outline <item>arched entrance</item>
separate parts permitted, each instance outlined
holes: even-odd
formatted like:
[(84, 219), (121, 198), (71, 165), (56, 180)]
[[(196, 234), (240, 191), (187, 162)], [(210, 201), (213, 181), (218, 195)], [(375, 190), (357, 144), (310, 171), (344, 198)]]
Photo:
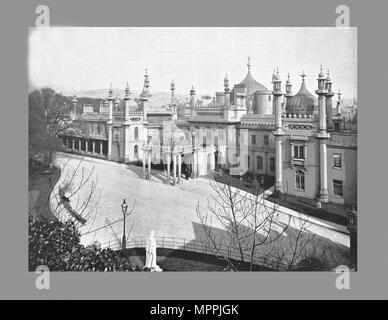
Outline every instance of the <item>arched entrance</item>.
[(208, 153), (207, 158), (207, 172), (208, 174), (211, 173), (212, 169), (212, 154), (210, 153)]
[(114, 152), (114, 156), (113, 157), (114, 161), (118, 161), (122, 160), (120, 158), (120, 146), (119, 142), (115, 142), (114, 145), (114, 149), (113, 147)]
[(219, 157), (220, 153), (217, 149), (214, 153), (214, 159), (215, 165), (215, 169), (219, 169), (220, 165), (219, 164)]

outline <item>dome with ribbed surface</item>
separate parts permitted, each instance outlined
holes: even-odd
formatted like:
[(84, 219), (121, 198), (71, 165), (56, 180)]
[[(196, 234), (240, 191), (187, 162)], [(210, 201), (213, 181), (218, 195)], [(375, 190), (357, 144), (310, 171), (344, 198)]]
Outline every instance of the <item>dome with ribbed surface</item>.
[(303, 79), (299, 92), (292, 97), (287, 99), (286, 106), (286, 114), (307, 115), (313, 115), (314, 109), (317, 105), (317, 98), (313, 94), (309, 92), (305, 84)]
[(258, 91), (261, 92), (268, 92), (269, 90), (263, 85), (253, 78), (252, 74), (251, 73), (249, 69), (248, 72), (246, 76), (243, 81), (242, 81), (238, 84), (234, 86), (239, 88), (243, 87), (247, 89), (247, 95), (249, 96)]

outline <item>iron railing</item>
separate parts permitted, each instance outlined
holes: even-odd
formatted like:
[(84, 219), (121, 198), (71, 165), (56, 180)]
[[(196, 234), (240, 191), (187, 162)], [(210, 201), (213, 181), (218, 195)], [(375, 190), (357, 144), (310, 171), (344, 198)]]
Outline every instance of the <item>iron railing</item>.
[[(231, 246), (221, 245), (215, 245), (192, 239), (188, 239), (171, 237), (155, 237), (157, 247), (166, 249), (179, 250), (205, 254), (222, 257), (238, 261), (242, 261), (241, 253), (238, 249)], [(147, 237), (141, 237), (131, 237), (127, 239), (126, 247), (127, 249), (136, 248), (146, 248)], [(113, 250), (119, 250), (122, 248), (121, 243), (117, 243), (117, 239), (100, 244), (102, 249), (109, 248)], [(252, 260), (253, 263), (261, 266), (265, 266), (271, 261), (257, 255)], [(243, 252), (245, 262), (251, 262), (251, 257), (250, 253)]]

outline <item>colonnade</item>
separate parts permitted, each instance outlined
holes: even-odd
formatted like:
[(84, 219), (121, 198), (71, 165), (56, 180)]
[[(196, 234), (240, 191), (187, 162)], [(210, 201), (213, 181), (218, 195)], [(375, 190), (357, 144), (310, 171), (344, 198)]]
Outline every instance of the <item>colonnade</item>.
[(85, 138), (73, 136), (62, 136), (62, 140), (64, 145), (66, 149), (70, 149), (70, 151), (76, 152), (80, 152), (96, 156), (105, 157), (107, 153), (104, 153), (104, 140), (93, 139), (89, 138)]

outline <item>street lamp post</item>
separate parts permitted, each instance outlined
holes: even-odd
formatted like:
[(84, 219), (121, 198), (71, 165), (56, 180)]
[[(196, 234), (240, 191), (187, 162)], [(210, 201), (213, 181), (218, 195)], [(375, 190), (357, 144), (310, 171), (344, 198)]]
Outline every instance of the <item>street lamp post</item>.
[(125, 254), (126, 246), (126, 236), (125, 225), (125, 221), (127, 213), (128, 206), (125, 199), (124, 198), (122, 205), (121, 205), (123, 216), (123, 229), (122, 246), (122, 250), (123, 254)]

